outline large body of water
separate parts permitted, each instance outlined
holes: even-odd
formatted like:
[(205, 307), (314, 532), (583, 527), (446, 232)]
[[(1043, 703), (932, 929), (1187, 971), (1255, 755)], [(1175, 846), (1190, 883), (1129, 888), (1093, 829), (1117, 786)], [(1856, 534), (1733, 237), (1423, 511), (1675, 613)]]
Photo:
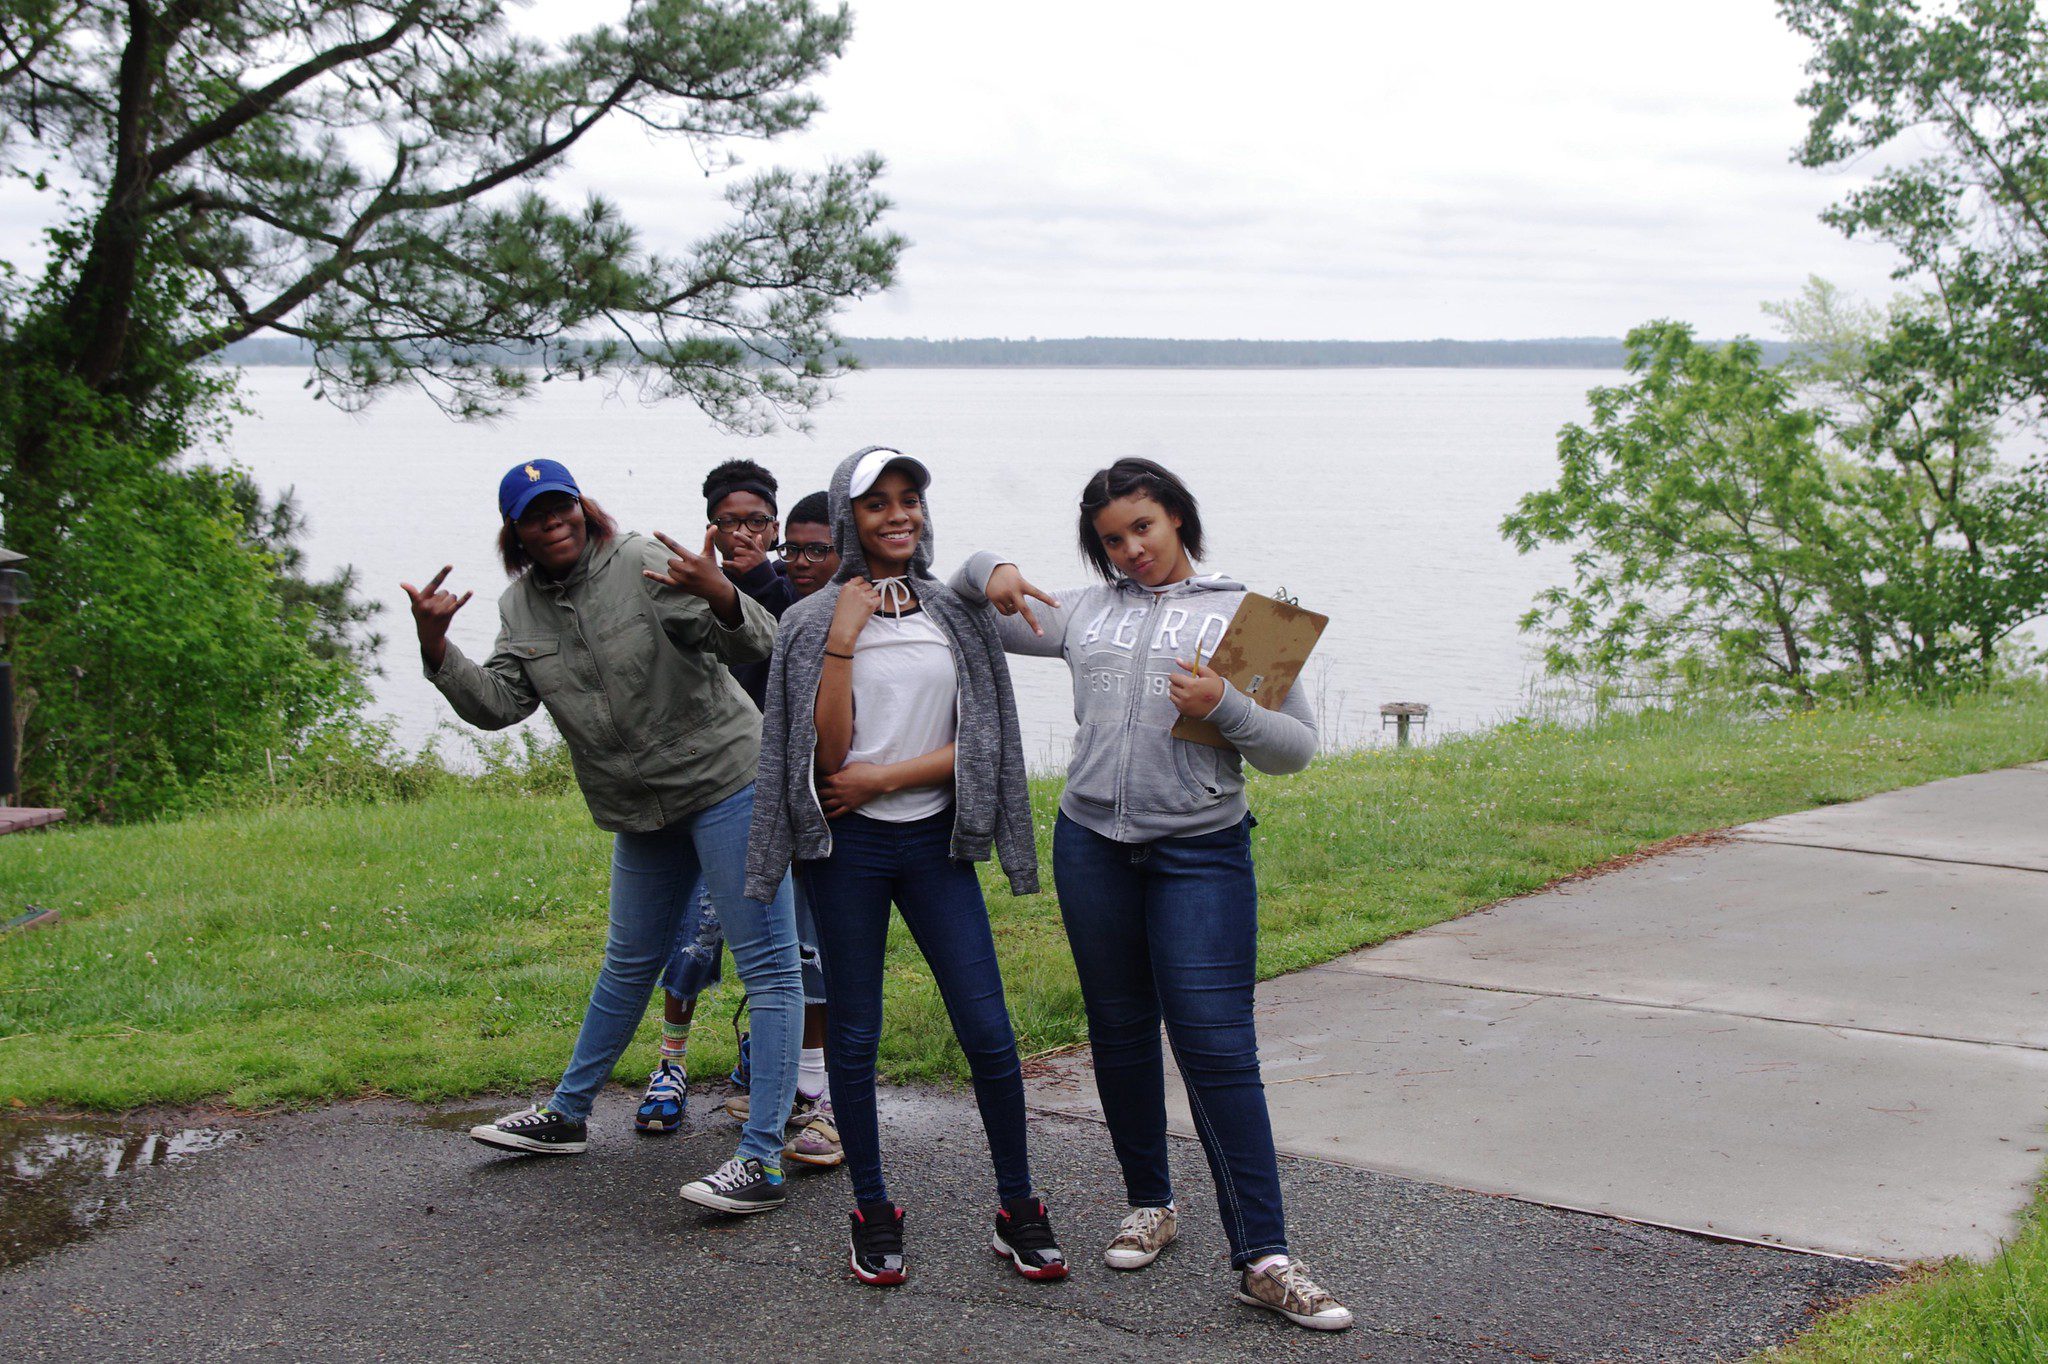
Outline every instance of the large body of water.
[[(836, 461), (862, 444), (895, 444), (932, 467), (931, 505), (942, 575), (974, 548), (1001, 548), (1039, 585), (1059, 589), (1086, 581), (1075, 542), (1076, 499), (1087, 474), (1123, 455), (1147, 455), (1181, 472), (1201, 500), (1212, 551), (1206, 565), (1268, 593), (1281, 588), (1333, 620), (1303, 683), (1316, 690), (1331, 738), (1356, 743), (1376, 740), (1382, 701), (1429, 702), (1433, 733), (1493, 723), (1518, 711), (1538, 668), (1517, 622), (1536, 592), (1568, 571), (1563, 553), (1518, 556), (1496, 529), (1517, 498), (1552, 481), (1557, 428), (1585, 415), (1584, 393), (1611, 373), (1549, 370), (878, 370), (847, 376), (833, 401), (813, 414), (814, 433), (748, 438), (720, 434), (685, 404), (647, 406), (594, 385), (551, 385), (499, 424), (455, 424), (415, 392), (393, 395), (358, 417), (310, 399), (299, 370), (250, 369), (245, 394), (254, 413), (236, 424), (229, 453), (271, 491), (293, 486), (311, 520), (309, 556), (316, 570), (352, 563), (383, 608), (377, 624), (387, 639), (376, 702), (413, 744), (453, 717), (420, 672), (402, 580), (421, 584), (446, 562), (451, 588), (479, 594), (455, 621), (451, 638), (479, 658), (495, 636), (497, 479), (512, 464), (541, 455), (562, 460), (624, 526), (698, 543), (705, 527), (699, 483), (712, 464), (739, 455), (761, 460), (781, 478), (783, 507), (824, 484)], [(1018, 660), (1014, 671), (1033, 765), (1062, 762), (1072, 726), (1066, 669), (1051, 661)]]

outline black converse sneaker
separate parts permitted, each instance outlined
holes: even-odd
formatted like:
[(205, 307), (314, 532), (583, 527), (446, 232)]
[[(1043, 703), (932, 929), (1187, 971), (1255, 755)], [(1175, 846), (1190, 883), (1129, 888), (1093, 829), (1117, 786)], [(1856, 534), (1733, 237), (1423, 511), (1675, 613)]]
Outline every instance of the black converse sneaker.
[(476, 1141), (496, 1148), (524, 1153), (565, 1154), (583, 1153), (587, 1145), (587, 1127), (585, 1122), (570, 1120), (545, 1107), (530, 1107), (491, 1122), (472, 1127), (468, 1134)]
[(680, 1193), (684, 1199), (705, 1207), (732, 1214), (758, 1213), (781, 1206), (784, 1201), (784, 1181), (780, 1170), (768, 1170), (757, 1158), (734, 1158), (727, 1161), (711, 1174), (682, 1186)]
[(1062, 1252), (1056, 1242), (1044, 1203), (1033, 1194), (1005, 1201), (996, 1217), (991, 1249), (995, 1254), (1008, 1258), (1018, 1273), (1032, 1280), (1057, 1280), (1066, 1278), (1069, 1271)]
[(851, 1224), (849, 1266), (857, 1279), (872, 1286), (892, 1286), (902, 1284), (906, 1277), (903, 1249), (903, 1213), (889, 1201), (859, 1206), (850, 1216)]

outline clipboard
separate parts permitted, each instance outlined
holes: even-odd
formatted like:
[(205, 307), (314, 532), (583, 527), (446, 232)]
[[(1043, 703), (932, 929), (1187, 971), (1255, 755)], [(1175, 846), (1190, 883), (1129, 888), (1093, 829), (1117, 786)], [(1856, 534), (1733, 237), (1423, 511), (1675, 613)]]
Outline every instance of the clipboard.
[[(1298, 680), (1312, 650), (1328, 624), (1329, 617), (1273, 597), (1247, 592), (1207, 664), (1263, 709), (1279, 708)], [(1214, 723), (1181, 716), (1171, 729), (1174, 737), (1220, 749), (1235, 750)]]

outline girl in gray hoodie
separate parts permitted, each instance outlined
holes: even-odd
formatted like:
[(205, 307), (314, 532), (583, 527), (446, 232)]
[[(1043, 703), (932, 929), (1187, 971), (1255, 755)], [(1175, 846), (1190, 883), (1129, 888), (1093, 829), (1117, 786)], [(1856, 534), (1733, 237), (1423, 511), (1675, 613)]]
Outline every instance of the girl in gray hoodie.
[(1036, 856), (1017, 713), (993, 613), (982, 601), (966, 604), (930, 573), (932, 534), (925, 465), (892, 449), (871, 446), (841, 462), (828, 489), (840, 567), (833, 583), (790, 607), (783, 616), (768, 681), (747, 883), (774, 887), (794, 858), (814, 911), (829, 996), (825, 1061), (856, 1206), (851, 1218), (849, 1266), (862, 1282), (883, 1287), (905, 1281), (903, 1218), (884, 1182), (876, 1113), (875, 1068), (882, 1020), (885, 950), (893, 901), (931, 970), (970, 1068), (1001, 1200), (991, 1246), (1028, 1279), (1061, 1280), (1068, 1271), (1028, 1168), (1022, 1077), (986, 908), (972, 863), (987, 860), (992, 843), (1017, 895), (1037, 890)]
[[(1204, 544), (1196, 500), (1176, 476), (1150, 460), (1126, 459), (1091, 476), (1081, 494), (1078, 532), (1081, 551), (1104, 583), (1051, 596), (1027, 584), (1013, 565), (990, 553), (975, 554), (951, 582), (961, 599), (994, 604), (1004, 645), (1010, 652), (1063, 658), (1071, 669), (1078, 731), (1054, 836), (1054, 870), (1060, 905), (1084, 996), (1099, 1095), (1132, 1207), (1104, 1254), (1110, 1268), (1135, 1271), (1153, 1262), (1178, 1231), (1167, 1154), (1161, 1022), (1171, 1041), (1214, 1182), (1242, 1301), (1314, 1330), (1342, 1330), (1352, 1315), (1289, 1257), (1275, 1151), (1258, 1062), (1253, 1012), (1258, 908), (1241, 763), (1274, 774), (1305, 769), (1317, 746), (1313, 713), (1299, 688), (1275, 712), (1263, 709), (1205, 665), (1245, 595), (1242, 583), (1194, 572)], [(1210, 720), (1232, 746), (1223, 750), (1175, 738), (1171, 727), (1182, 716)]]

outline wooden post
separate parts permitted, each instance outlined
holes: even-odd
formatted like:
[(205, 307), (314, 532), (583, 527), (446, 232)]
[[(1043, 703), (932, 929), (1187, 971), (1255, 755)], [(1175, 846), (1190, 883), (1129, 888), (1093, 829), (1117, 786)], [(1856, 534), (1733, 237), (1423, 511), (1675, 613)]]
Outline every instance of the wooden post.
[(1383, 704), (1380, 708), (1384, 728), (1391, 722), (1396, 728), (1397, 746), (1406, 748), (1410, 743), (1411, 723), (1417, 726), (1426, 725), (1430, 711), (1429, 704), (1415, 702), (1393, 702)]

